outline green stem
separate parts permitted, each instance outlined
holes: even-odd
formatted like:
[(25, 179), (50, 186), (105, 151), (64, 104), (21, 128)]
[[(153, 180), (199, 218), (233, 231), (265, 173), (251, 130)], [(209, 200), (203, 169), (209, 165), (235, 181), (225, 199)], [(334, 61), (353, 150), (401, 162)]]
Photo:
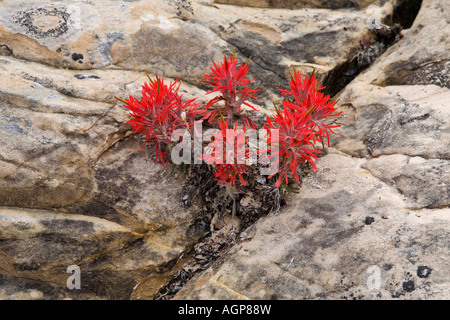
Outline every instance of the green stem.
[(235, 228), (234, 224), (235, 222), (236, 208), (236, 201), (234, 196), (232, 196), (233, 201), (232, 212), (232, 231), (233, 233)]
[(306, 113), (305, 115), (307, 116), (315, 107), (315, 105), (313, 105)]

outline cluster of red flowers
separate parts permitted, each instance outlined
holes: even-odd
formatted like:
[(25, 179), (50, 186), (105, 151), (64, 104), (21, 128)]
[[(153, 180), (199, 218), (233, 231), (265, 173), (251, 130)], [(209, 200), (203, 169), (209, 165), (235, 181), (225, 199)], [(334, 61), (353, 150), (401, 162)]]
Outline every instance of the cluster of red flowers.
[[(217, 181), (230, 188), (234, 186), (238, 178), (242, 185), (246, 185), (243, 175), (248, 175), (245, 162), (249, 159), (250, 153), (247, 147), (247, 138), (239, 133), (237, 129), (237, 121), (233, 129), (228, 127), (228, 122), (222, 119), (218, 124), (220, 130), (214, 133), (213, 132), (214, 140), (209, 142), (209, 152), (205, 152), (202, 157), (202, 160), (209, 164), (214, 164), (216, 169), (214, 173)], [(233, 145), (232, 146), (231, 154), (227, 154), (230, 150), (229, 144)], [(245, 124), (244, 129), (239, 132), (243, 133), (245, 130)], [(234, 159), (236, 154), (238, 159), (240, 160)], [(226, 149), (226, 153), (222, 152)]]
[(206, 109), (220, 101), (224, 101), (224, 105), (217, 108), (213, 111), (209, 111), (206, 115), (209, 123), (213, 123), (219, 114), (226, 115), (228, 126), (231, 127), (233, 116), (240, 117), (244, 124), (254, 129), (257, 127), (253, 120), (249, 117), (241, 113), (241, 109), (242, 105), (246, 105), (256, 111), (258, 110), (246, 101), (250, 98), (257, 99), (254, 93), (260, 90), (246, 88), (247, 84), (255, 79), (245, 79), (245, 77), (249, 71), (248, 62), (244, 65), (237, 66), (238, 61), (234, 54), (227, 59), (226, 55), (223, 62), (219, 66), (213, 61), (214, 67), (210, 68), (213, 73), (204, 76), (205, 82), (213, 87), (212, 91), (205, 94), (217, 92), (221, 94), (211, 99), (207, 104)]
[[(225, 56), (223, 62), (211, 67), (211, 73), (204, 76), (204, 82), (212, 86), (212, 90), (206, 94), (216, 93), (203, 110), (199, 108), (200, 103), (194, 103), (195, 99), (182, 102), (182, 96), (177, 93), (180, 85), (178, 79), (167, 86), (159, 76), (142, 87), (142, 99), (138, 100), (131, 96), (126, 100), (121, 100), (130, 111), (132, 118), (128, 123), (138, 132), (147, 136), (146, 142), (154, 146), (156, 156), (164, 164), (167, 148), (171, 142), (171, 135), (176, 129), (183, 128), (189, 129), (197, 118), (207, 119), (210, 124), (216, 123), (222, 133), (216, 134), (213, 143), (215, 149), (221, 148), (226, 149), (227, 142), (226, 135), (227, 130), (232, 128), (236, 131), (238, 122), (234, 122), (234, 118), (241, 119), (244, 128), (256, 129), (257, 125), (249, 116), (242, 113), (242, 104), (258, 111), (247, 101), (249, 98), (256, 99), (255, 93), (259, 90), (247, 88), (248, 83), (254, 80), (245, 78), (249, 70), (248, 63), (238, 65), (238, 60), (234, 55), (228, 58)], [(275, 106), (276, 114), (272, 117), (267, 117), (267, 123), (263, 126), (267, 131), (266, 140), (269, 149), (263, 151), (268, 154), (267, 158), (273, 159), (279, 169), (271, 175), (279, 174), (276, 184), (277, 187), (292, 180), (299, 182), (298, 167), (302, 162), (309, 162), (314, 170), (317, 170), (314, 162), (321, 151), (313, 149), (316, 143), (324, 143), (324, 138), (329, 145), (329, 134), (335, 134), (332, 129), (340, 125), (329, 126), (325, 122), (326, 118), (339, 115), (336, 111), (335, 102), (321, 91), (324, 87), (320, 86), (315, 74), (303, 78), (295, 69), (290, 81), (290, 90), (279, 89), (282, 95), (290, 97), (290, 101), (283, 101), (282, 109)], [(246, 165), (241, 162), (226, 162), (222, 153), (210, 153), (202, 156), (202, 160), (215, 165), (215, 179), (229, 187), (234, 187), (238, 180), (242, 185), (246, 185), (244, 175), (248, 174)], [(278, 139), (273, 139), (270, 129), (278, 129)], [(213, 110), (208, 110), (219, 101), (223, 103)], [(244, 157), (248, 159), (249, 153), (245, 152)], [(248, 144), (245, 139), (239, 143)]]
[[(335, 102), (330, 100), (329, 96), (320, 91), (325, 88), (320, 86), (313, 71), (312, 76), (306, 76), (302, 80), (301, 73), (294, 70), (294, 74), (289, 82), (291, 91), (280, 89), (279, 90), (283, 95), (293, 97), (292, 102), (287, 101), (283, 101), (283, 108), (279, 109), (275, 106), (276, 114), (273, 118), (267, 117), (267, 123), (263, 126), (267, 129), (279, 129), (279, 137), (278, 141), (270, 141), (270, 134), (268, 134), (268, 142), (271, 147), (267, 151), (274, 160), (278, 169), (279, 176), (275, 185), (279, 187), (284, 180), (287, 184), (290, 179), (294, 179), (299, 183), (299, 178), (297, 172), (298, 167), (301, 163), (306, 161), (310, 163), (314, 171), (317, 171), (314, 160), (321, 151), (314, 149), (314, 145), (319, 142), (324, 143), (323, 138), (327, 137), (327, 143), (329, 146), (329, 133), (336, 134), (331, 130), (341, 125), (328, 126), (324, 121), (327, 117), (340, 115), (336, 113)], [(271, 152), (271, 149), (275, 146), (278, 152)]]
[(154, 147), (157, 162), (160, 157), (161, 163), (165, 166), (164, 160), (167, 155), (167, 148), (171, 143), (171, 139), (172, 135), (176, 129), (184, 128), (188, 128), (193, 125), (196, 115), (200, 114), (204, 111), (199, 108), (202, 103), (194, 103), (195, 99), (182, 102), (182, 96), (178, 92), (180, 84), (178, 79), (166, 86), (163, 79), (157, 76), (155, 80), (149, 79), (149, 83), (145, 83), (142, 87), (142, 98), (139, 100), (131, 96), (124, 100), (117, 98), (125, 104), (124, 106), (129, 109), (132, 119), (127, 122), (135, 129), (135, 133), (140, 133), (146, 136), (144, 147), (147, 142)]
[(313, 123), (317, 130), (319, 137), (326, 136), (328, 146), (329, 144), (329, 133), (336, 134), (331, 130), (334, 128), (339, 127), (339, 125), (330, 126), (325, 124), (324, 120), (328, 117), (332, 116), (336, 116), (342, 113), (332, 113), (336, 111), (335, 102), (331, 100), (329, 95), (326, 95), (320, 90), (325, 89), (317, 80), (314, 71), (310, 77), (306, 76), (302, 80), (301, 73), (294, 70), (294, 74), (289, 82), (291, 91), (280, 89), (279, 90), (283, 95), (294, 96), (294, 102), (283, 101), (283, 105), (297, 112), (304, 113), (306, 118), (306, 116), (310, 115), (309, 122)]
[[(219, 93), (216, 97), (212, 98), (206, 105), (206, 109), (208, 109), (217, 102), (224, 101), (223, 106), (219, 106), (215, 110), (207, 112), (205, 118), (207, 118), (209, 123), (213, 123), (217, 119), (218, 125), (222, 133), (215, 137), (214, 145), (216, 150), (222, 147), (226, 150), (227, 142), (226, 135), (227, 129), (232, 129), (234, 116), (242, 119), (244, 130), (247, 126), (253, 129), (258, 128), (253, 120), (248, 116), (242, 113), (242, 105), (245, 105), (256, 111), (258, 110), (246, 101), (250, 98), (257, 99), (254, 93), (260, 90), (251, 89), (247, 88), (247, 84), (255, 79), (245, 78), (249, 70), (248, 63), (238, 65), (238, 59), (233, 55), (228, 58), (224, 55), (224, 60), (219, 66), (213, 61), (214, 67), (210, 68), (213, 73), (204, 75), (204, 81), (214, 88), (206, 94)], [(212, 159), (210, 155), (205, 155), (204, 160), (208, 163), (213, 162), (216, 166), (215, 175), (217, 180), (227, 186), (234, 186), (238, 176), (241, 184), (246, 185), (243, 174), (246, 174), (246, 165), (235, 161), (232, 163), (226, 163), (223, 158), (217, 159)], [(239, 149), (236, 140), (235, 151)], [(233, 129), (236, 133), (237, 122)], [(248, 152), (243, 155), (248, 158), (249, 154)]]

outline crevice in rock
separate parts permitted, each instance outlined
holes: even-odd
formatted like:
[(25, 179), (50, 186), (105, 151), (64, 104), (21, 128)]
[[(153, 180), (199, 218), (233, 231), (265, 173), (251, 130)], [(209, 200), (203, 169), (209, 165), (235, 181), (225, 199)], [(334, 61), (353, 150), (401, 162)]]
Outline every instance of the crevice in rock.
[(401, 37), (400, 32), (402, 28), (398, 23), (393, 26), (382, 25), (379, 29), (370, 30), (374, 36), (376, 40), (361, 39), (360, 42), (361, 48), (358, 53), (346, 61), (329, 72), (324, 78), (323, 83), (326, 88), (324, 89), (325, 93), (334, 96), (342, 90), (355, 78), (364, 70), (366, 69), (391, 46), (397, 42)]
[[(194, 246), (185, 251), (184, 256), (188, 258), (186, 263), (174, 276), (168, 283), (159, 290), (154, 299), (159, 300), (169, 300), (195, 276), (209, 268), (217, 268), (223, 263), (230, 252), (237, 244), (251, 239), (255, 231), (254, 227), (258, 220), (269, 215), (278, 214), (285, 204), (284, 196), (287, 190), (281, 192), (274, 184), (276, 177), (269, 178), (259, 175), (259, 168), (253, 168), (246, 180), (248, 184), (245, 189), (242, 189), (237, 197), (236, 206), (235, 230), (231, 229), (232, 222), (231, 218), (232, 202), (225, 196), (223, 188), (219, 186), (215, 180), (209, 165), (204, 164), (192, 166), (185, 183), (184, 194), (180, 200), (182, 205), (188, 206), (195, 200), (200, 200), (201, 211), (198, 215), (197, 224), (201, 224), (204, 234)], [(302, 179), (313, 171), (308, 164), (303, 164), (301, 174)], [(289, 190), (295, 192), (295, 187)]]
[(53, 80), (43, 78), (39, 78), (23, 72), (20, 75), (23, 79), (31, 81), (51, 90), (54, 90), (59, 93), (70, 98), (74, 98), (79, 99), (95, 102), (103, 102), (107, 103), (110, 101), (101, 101), (78, 96), (72, 93), (72, 91), (63, 87), (54, 84)]
[(102, 156), (104, 154), (109, 150), (116, 144), (119, 142), (124, 140), (133, 134), (127, 129), (123, 129), (121, 130), (112, 132), (112, 133), (108, 135), (111, 137), (118, 136), (117, 138), (112, 140), (111, 142), (107, 140), (107, 144), (105, 148), (99, 152), (99, 153), (96, 157), (91, 166), (92, 168), (95, 167), (95, 166)]
[(357, 54), (332, 70), (325, 76), (323, 83), (326, 87), (325, 92), (333, 97), (342, 90), (355, 78), (364, 70), (366, 69), (391, 46), (395, 44), (401, 37), (400, 33), (402, 29), (407, 29), (411, 27), (421, 7), (422, 0), (399, 0), (394, 8), (392, 20), (393, 26), (383, 25), (379, 28), (375, 28), (371, 30), (376, 40), (360, 39), (361, 49)]
[(422, 0), (398, 0), (394, 7), (392, 21), (393, 19), (393, 23), (397, 23), (401, 25), (403, 29), (409, 29), (412, 25), (421, 7)]
[(443, 204), (445, 205), (435, 206), (425, 206), (409, 207), (411, 206), (405, 207), (406, 210), (413, 211), (430, 210), (435, 210), (450, 209), (450, 205), (448, 204)]
[[(79, 135), (83, 135), (94, 128), (96, 124), (106, 116), (116, 105), (114, 103), (111, 107), (106, 110), (100, 115), (98, 117), (91, 126), (86, 129), (82, 130), (81, 132), (76, 134), (75, 137), (76, 137)], [(123, 129), (117, 130), (118, 131), (112, 133), (113, 135), (117, 133), (122, 133), (125, 129), (121, 128)], [(113, 119), (111, 119), (115, 121), (117, 120)], [(122, 124), (121, 122), (120, 124)]]

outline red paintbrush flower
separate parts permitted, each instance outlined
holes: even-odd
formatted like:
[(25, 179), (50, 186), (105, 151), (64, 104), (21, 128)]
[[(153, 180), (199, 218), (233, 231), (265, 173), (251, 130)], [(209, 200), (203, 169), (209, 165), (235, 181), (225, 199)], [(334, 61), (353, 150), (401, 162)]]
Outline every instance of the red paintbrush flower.
[[(270, 154), (267, 158), (273, 158), (275, 167), (279, 169), (268, 177), (271, 178), (274, 174), (279, 173), (275, 186), (279, 187), (284, 180), (287, 184), (291, 176), (299, 183), (297, 171), (298, 166), (305, 161), (309, 162), (314, 170), (317, 170), (313, 160), (317, 158), (317, 154), (322, 152), (312, 148), (316, 142), (321, 141), (318, 137), (320, 135), (311, 121), (311, 115), (307, 115), (302, 112), (294, 112), (285, 106), (280, 110), (276, 108), (277, 113), (273, 119), (267, 117), (267, 123), (263, 126), (268, 132), (267, 138), (268, 150), (263, 150), (259, 153)], [(272, 139), (269, 129), (278, 129), (278, 140)]]
[[(237, 127), (237, 122), (234, 128), (229, 130), (227, 122), (223, 120), (219, 122), (219, 130), (214, 133), (213, 132), (214, 140), (209, 142), (209, 152), (205, 153), (202, 158), (206, 163), (215, 165), (215, 170), (214, 172), (215, 178), (219, 183), (224, 184), (227, 188), (234, 187), (238, 178), (242, 185), (246, 185), (243, 175), (249, 175), (246, 171), (246, 161), (250, 158), (250, 153), (247, 147), (247, 138), (242, 136), (241, 140)], [(232, 145), (232, 158), (228, 151), (229, 146), (227, 144)], [(244, 128), (241, 132), (242, 134), (245, 130), (245, 126)], [(241, 157), (240, 161), (236, 160)], [(231, 137), (232, 141), (229, 141)]]
[[(329, 133), (336, 134), (331, 130), (341, 125), (328, 125), (324, 122), (327, 117), (340, 115), (342, 113), (336, 113), (335, 102), (330, 100), (329, 95), (325, 95), (320, 91), (325, 88), (318, 82), (314, 73), (302, 79), (301, 74), (294, 69), (294, 75), (291, 75), (290, 86), (290, 90), (278, 89), (284, 95), (290, 95), (295, 98), (291, 101), (283, 101), (283, 109), (279, 109), (275, 106), (277, 114), (272, 119), (267, 117), (267, 122), (264, 127), (268, 130), (267, 142), (269, 146), (268, 150), (264, 150), (260, 153), (271, 153), (265, 158), (272, 158), (275, 165), (278, 165), (278, 170), (269, 177), (273, 176), (276, 173), (280, 173), (275, 186), (279, 187), (283, 181), (287, 184), (292, 178), (299, 182), (297, 171), (298, 166), (303, 162), (309, 162), (314, 171), (318, 171), (314, 161), (320, 151), (313, 149), (316, 142), (323, 142), (323, 137), (327, 137), (327, 141), (329, 146)], [(269, 129), (279, 129), (279, 139), (276, 141), (271, 141), (270, 133)], [(271, 152), (278, 149), (278, 152)]]
[(172, 135), (176, 129), (192, 127), (196, 115), (204, 111), (199, 109), (200, 103), (194, 103), (194, 99), (182, 102), (182, 96), (177, 93), (180, 86), (179, 78), (167, 85), (165, 84), (163, 78), (156, 76), (155, 80), (149, 79), (149, 83), (145, 83), (142, 87), (142, 98), (139, 100), (131, 96), (124, 100), (115, 97), (126, 105), (123, 106), (130, 110), (131, 119), (127, 123), (135, 129), (135, 133), (140, 133), (146, 136), (144, 147), (146, 142), (154, 146), (156, 161), (160, 160), (165, 167), (164, 159), (167, 152), (166, 148), (171, 142)]
[(321, 135), (326, 136), (328, 147), (329, 145), (329, 133), (336, 134), (332, 129), (341, 126), (339, 125), (327, 125), (324, 121), (327, 117), (336, 116), (341, 114), (341, 112), (332, 114), (336, 111), (335, 104), (336, 102), (331, 100), (329, 95), (325, 95), (321, 90), (325, 88), (318, 81), (314, 72), (310, 76), (306, 76), (302, 80), (301, 73), (294, 70), (294, 76), (291, 75), (291, 81), (289, 82), (291, 91), (280, 89), (278, 90), (284, 95), (291, 95), (295, 98), (292, 102), (284, 101), (283, 105), (288, 107), (288, 108), (302, 112), (310, 116), (310, 121), (316, 126)]
[(208, 112), (205, 118), (208, 118), (208, 123), (213, 123), (220, 112), (226, 116), (229, 126), (231, 126), (233, 116), (236, 115), (240, 117), (244, 123), (252, 128), (256, 128), (256, 124), (247, 116), (241, 114), (241, 109), (242, 105), (246, 105), (256, 111), (258, 110), (246, 101), (250, 98), (257, 99), (253, 94), (260, 89), (251, 89), (247, 88), (247, 84), (255, 79), (245, 79), (248, 72), (248, 61), (245, 65), (241, 64), (238, 67), (238, 60), (234, 55), (228, 58), (224, 55), (224, 60), (221, 64), (217, 64), (213, 61), (214, 67), (211, 67), (211, 74), (204, 75), (204, 82), (214, 87), (208, 94), (216, 92), (221, 94), (211, 99), (208, 103), (205, 110), (217, 102), (224, 101), (224, 105), (213, 111)]

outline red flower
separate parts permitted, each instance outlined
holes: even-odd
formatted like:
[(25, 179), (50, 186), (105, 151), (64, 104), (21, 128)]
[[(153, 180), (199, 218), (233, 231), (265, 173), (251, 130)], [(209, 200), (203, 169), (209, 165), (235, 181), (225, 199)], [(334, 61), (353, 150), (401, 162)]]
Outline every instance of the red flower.
[(242, 119), (244, 123), (252, 128), (256, 128), (256, 124), (248, 117), (241, 114), (241, 109), (242, 105), (248, 106), (256, 111), (258, 110), (246, 101), (250, 98), (257, 99), (254, 95), (257, 90), (247, 88), (247, 84), (255, 79), (245, 79), (248, 72), (248, 61), (245, 65), (241, 64), (238, 68), (238, 61), (234, 55), (228, 58), (224, 55), (224, 60), (219, 66), (213, 61), (214, 67), (210, 68), (212, 73), (203, 77), (210, 80), (203, 80), (214, 88), (208, 93), (219, 92), (220, 94), (208, 102), (205, 110), (217, 102), (224, 101), (224, 105), (213, 111), (208, 112), (205, 118), (209, 118), (207, 122), (213, 123), (216, 117), (221, 113), (226, 115), (228, 123), (231, 126), (233, 115), (237, 115)]
[[(214, 140), (210, 142), (211, 152), (204, 154), (202, 158), (206, 163), (215, 165), (215, 172), (214, 170), (215, 179), (229, 188), (235, 186), (237, 177), (242, 185), (246, 185), (243, 175), (248, 175), (249, 174), (245, 171), (247, 166), (245, 163), (249, 158), (249, 151), (246, 147), (247, 138), (239, 139), (239, 135), (237, 129), (237, 122), (233, 130), (232, 139), (233, 149), (233, 156), (232, 161), (227, 161), (227, 143), (228, 139), (227, 135), (228, 125), (226, 121), (223, 120), (219, 122), (220, 131), (213, 133)], [(244, 163), (238, 163), (235, 155), (241, 156)], [(245, 126), (243, 131), (245, 131)]]
[[(284, 95), (290, 95), (295, 98), (291, 101), (283, 101), (283, 109), (279, 109), (275, 107), (277, 112), (273, 119), (268, 118), (265, 127), (268, 131), (267, 142), (270, 148), (259, 153), (271, 153), (265, 158), (273, 158), (274, 165), (278, 165), (278, 171), (270, 176), (279, 173), (278, 179), (275, 185), (279, 187), (283, 181), (287, 184), (292, 178), (299, 183), (299, 177), (297, 173), (298, 166), (303, 162), (309, 162), (314, 171), (318, 171), (314, 161), (321, 152), (312, 148), (318, 142), (323, 142), (323, 137), (327, 137), (327, 141), (329, 146), (329, 133), (335, 134), (332, 129), (341, 125), (328, 125), (324, 122), (327, 117), (340, 115), (342, 113), (336, 113), (335, 102), (330, 100), (329, 96), (323, 94), (320, 90), (324, 89), (317, 80), (314, 71), (311, 76), (308, 76), (302, 79), (301, 74), (294, 69), (294, 76), (291, 75), (290, 90), (278, 89)], [(279, 138), (277, 141), (271, 137), (269, 129), (279, 129)]]
[(123, 106), (130, 110), (131, 119), (127, 122), (135, 129), (135, 133), (143, 133), (146, 137), (145, 141), (154, 146), (156, 161), (160, 158), (161, 162), (165, 166), (164, 160), (167, 151), (166, 148), (171, 142), (172, 133), (177, 129), (182, 128), (190, 128), (195, 120), (195, 115), (202, 113), (204, 111), (199, 109), (200, 103), (194, 103), (194, 99), (182, 102), (182, 96), (177, 93), (180, 86), (179, 79), (177, 79), (168, 85), (164, 84), (164, 80), (156, 75), (155, 81), (149, 78), (150, 82), (146, 83), (142, 86), (142, 98), (139, 100), (131, 96), (124, 100), (116, 98), (126, 104)]
[[(312, 148), (316, 142), (321, 141), (318, 137), (318, 132), (315, 130), (314, 125), (311, 121), (311, 115), (307, 115), (303, 112), (294, 112), (285, 106), (282, 110), (276, 109), (277, 113), (273, 119), (267, 117), (267, 123), (263, 126), (268, 130), (267, 141), (269, 146), (268, 150), (259, 151), (262, 152), (271, 154), (266, 158), (273, 158), (275, 167), (278, 167), (278, 171), (269, 176), (269, 178), (279, 172), (279, 176), (275, 186), (279, 187), (284, 180), (287, 184), (291, 176), (299, 183), (297, 171), (298, 166), (303, 162), (308, 161), (317, 172), (313, 159), (317, 159), (317, 154), (322, 152)], [(278, 140), (273, 139), (269, 129), (278, 129)]]
[(332, 126), (325, 124), (324, 119), (331, 116), (336, 116), (341, 114), (341, 112), (333, 114), (336, 110), (335, 105), (336, 101), (331, 101), (329, 95), (325, 95), (320, 90), (324, 89), (317, 80), (314, 72), (308, 77), (307, 75), (303, 80), (301, 77), (301, 73), (294, 70), (294, 74), (291, 78), (290, 85), (291, 91), (280, 89), (278, 90), (284, 95), (290, 95), (294, 96), (293, 102), (285, 101), (284, 100), (283, 105), (295, 110), (311, 115), (310, 120), (317, 127), (319, 134), (327, 137), (327, 143), (329, 147), (329, 133), (337, 134), (331, 130), (341, 125), (334, 125)]

